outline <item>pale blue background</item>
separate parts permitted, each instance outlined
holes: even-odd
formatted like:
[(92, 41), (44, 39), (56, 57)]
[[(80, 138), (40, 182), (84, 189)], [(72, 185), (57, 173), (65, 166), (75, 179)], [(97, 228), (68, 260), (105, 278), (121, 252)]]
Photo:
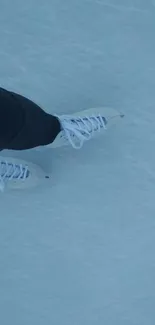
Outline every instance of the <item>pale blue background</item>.
[(40, 152), (9, 153), (37, 163), (52, 174), (52, 178), (47, 186), (41, 186), (34, 190), (27, 190), (23, 192), (5, 192), (0, 199), (0, 324), (7, 325), (155, 325), (155, 319), (155, 92), (155, 1), (145, 0), (0, 0), (0, 85), (21, 93), (33, 99), (51, 113), (68, 113), (94, 106), (111, 106), (124, 112), (126, 116), (123, 123), (108, 131), (105, 136), (86, 144), (82, 150), (76, 152), (69, 148), (65, 148)]

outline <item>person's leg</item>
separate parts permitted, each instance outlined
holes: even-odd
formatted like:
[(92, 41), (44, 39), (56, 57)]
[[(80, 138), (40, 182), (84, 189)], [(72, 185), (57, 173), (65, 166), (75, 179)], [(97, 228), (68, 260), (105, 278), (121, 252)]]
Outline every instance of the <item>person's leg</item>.
[(61, 129), (59, 120), (55, 116), (48, 114), (37, 105), (33, 102), (26, 98), (22, 96), (6, 90), (1, 88), (0, 89), (0, 150), (6, 149), (19, 150), (23, 150), (45, 145), (52, 143), (60, 131)]
[[(85, 141), (90, 139), (99, 133), (103, 133), (105, 127), (111, 125), (124, 116), (124, 115), (118, 112), (114, 109), (105, 108), (103, 107), (85, 110), (84, 112), (75, 113), (71, 115), (55, 117), (46, 113), (38, 106), (31, 101), (22, 96), (5, 90), (0, 87), (0, 150), (5, 149), (23, 150), (32, 148), (43, 145), (50, 145), (50, 147), (59, 147), (63, 145), (71, 144), (73, 148), (78, 149), (82, 147)], [(0, 189), (3, 190), (5, 186), (10, 184), (10, 188), (24, 188), (35, 184), (40, 178), (47, 179), (51, 176), (48, 176), (35, 165), (13, 158), (3, 157), (0, 160)]]

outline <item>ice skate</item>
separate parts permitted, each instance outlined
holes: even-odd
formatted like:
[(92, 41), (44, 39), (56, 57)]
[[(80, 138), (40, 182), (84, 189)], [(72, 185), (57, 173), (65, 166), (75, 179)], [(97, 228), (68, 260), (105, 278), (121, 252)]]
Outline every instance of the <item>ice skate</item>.
[(12, 189), (22, 189), (34, 187), (39, 184), (40, 181), (46, 178), (49, 178), (49, 176), (45, 174), (43, 170), (38, 166), (37, 165), (14, 158), (8, 158), (0, 157), (0, 190), (3, 191), (5, 187)]
[(58, 135), (52, 144), (51, 143), (48, 147), (54, 148), (69, 144), (75, 149), (80, 149), (86, 141), (87, 141), (99, 134), (102, 134), (105, 130), (107, 128), (113, 124), (116, 124), (118, 120), (120, 120), (124, 115), (111, 108), (100, 107), (100, 108), (89, 109), (72, 115), (68, 115), (58, 116), (62, 129), (62, 130)]

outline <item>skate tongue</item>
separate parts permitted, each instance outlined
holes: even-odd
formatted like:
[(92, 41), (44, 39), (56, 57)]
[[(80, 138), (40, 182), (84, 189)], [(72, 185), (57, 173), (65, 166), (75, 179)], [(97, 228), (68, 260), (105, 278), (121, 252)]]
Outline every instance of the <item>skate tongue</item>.
[(13, 179), (21, 178), (19, 179), (27, 178), (29, 175), (29, 170), (26, 171), (26, 168), (25, 168), (21, 166), (21, 167), (18, 165), (14, 165), (10, 163), (8, 163), (4, 161), (3, 163), (3, 160), (0, 164), (0, 175), (2, 179), (5, 178), (9, 179), (10, 178), (15, 178)]
[(74, 115), (70, 116), (64, 116), (60, 117), (60, 121), (62, 129), (62, 133), (60, 136), (60, 142), (62, 137), (63, 140), (64, 138), (64, 144), (70, 143), (74, 149), (80, 149), (85, 141), (89, 140), (97, 133), (98, 133), (104, 129), (106, 129), (107, 120), (99, 114), (98, 115), (94, 115), (88, 116), (85, 115), (81, 116)]
[(87, 132), (89, 132), (96, 131), (99, 127), (100, 124), (100, 127), (106, 126), (107, 124), (107, 119), (106, 121), (105, 117), (97, 116), (96, 117), (92, 116), (91, 117), (87, 118), (89, 117), (78, 118), (70, 120), (73, 121), (71, 122), (81, 127), (81, 131), (82, 130), (84, 131), (86, 128)]

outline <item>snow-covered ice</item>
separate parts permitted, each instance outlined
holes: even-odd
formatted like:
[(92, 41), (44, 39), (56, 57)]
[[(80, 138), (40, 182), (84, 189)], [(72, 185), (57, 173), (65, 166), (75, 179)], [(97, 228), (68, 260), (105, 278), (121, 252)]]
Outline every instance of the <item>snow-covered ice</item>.
[(0, 199), (0, 324), (5, 325), (137, 325), (155, 325), (155, 141), (155, 0), (17, 0), (0, 0), (0, 85), (30, 97), (48, 111), (56, 114), (75, 112), (89, 107), (110, 106), (125, 113), (126, 117), (123, 122), (107, 132), (103, 137), (93, 140), (85, 145), (81, 151), (73, 151), (70, 147), (53, 150), (3, 153), (20, 157), (39, 164), (53, 175), (47, 186), (21, 192), (5, 192)]

